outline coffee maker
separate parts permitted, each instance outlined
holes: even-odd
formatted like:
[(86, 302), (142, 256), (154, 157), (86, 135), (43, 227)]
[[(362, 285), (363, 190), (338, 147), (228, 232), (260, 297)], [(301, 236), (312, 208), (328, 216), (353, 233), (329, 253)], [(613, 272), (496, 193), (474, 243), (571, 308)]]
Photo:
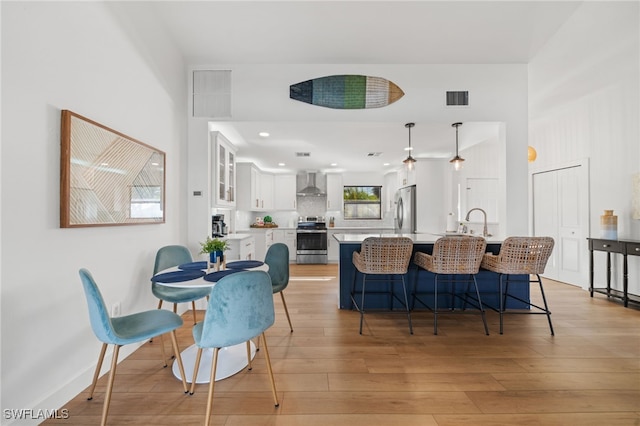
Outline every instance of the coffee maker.
[(216, 214), (212, 216), (212, 237), (222, 237), (227, 235), (227, 227), (224, 221), (224, 214)]

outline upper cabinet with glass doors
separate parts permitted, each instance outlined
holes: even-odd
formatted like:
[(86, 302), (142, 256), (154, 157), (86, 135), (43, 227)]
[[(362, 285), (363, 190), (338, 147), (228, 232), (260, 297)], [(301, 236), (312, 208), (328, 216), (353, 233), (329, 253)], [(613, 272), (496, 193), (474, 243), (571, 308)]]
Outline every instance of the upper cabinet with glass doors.
[(213, 207), (234, 207), (236, 204), (236, 149), (220, 132), (211, 132), (212, 153), (211, 164), (212, 189), (213, 193), (212, 196)]

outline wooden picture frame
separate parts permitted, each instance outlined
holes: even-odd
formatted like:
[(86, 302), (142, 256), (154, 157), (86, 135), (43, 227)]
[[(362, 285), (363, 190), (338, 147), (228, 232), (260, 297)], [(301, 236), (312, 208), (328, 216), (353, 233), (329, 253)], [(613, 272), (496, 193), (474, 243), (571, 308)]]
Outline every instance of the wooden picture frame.
[(166, 156), (164, 152), (68, 110), (61, 110), (61, 166), (60, 189), (60, 228), (128, 225), (161, 223), (165, 223), (165, 174)]

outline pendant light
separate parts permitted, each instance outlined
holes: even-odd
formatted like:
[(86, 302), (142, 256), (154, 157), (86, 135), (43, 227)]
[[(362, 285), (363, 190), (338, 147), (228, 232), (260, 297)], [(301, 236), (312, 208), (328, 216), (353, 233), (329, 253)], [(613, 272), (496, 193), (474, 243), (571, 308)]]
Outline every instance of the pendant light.
[(410, 170), (413, 168), (413, 164), (417, 161), (412, 157), (411, 153), (412, 149), (411, 144), (411, 128), (415, 126), (415, 123), (406, 123), (405, 126), (409, 131), (409, 144), (408, 149), (409, 153), (408, 157), (402, 162), (406, 164), (408, 169)]
[(465, 160), (461, 157), (459, 156), (458, 147), (459, 149), (458, 140), (458, 127), (462, 125), (464, 123), (459, 122), (457, 123), (453, 123), (452, 126), (456, 128), (456, 144), (455, 157), (450, 160), (450, 163), (452, 163), (456, 171), (462, 168), (462, 164)]

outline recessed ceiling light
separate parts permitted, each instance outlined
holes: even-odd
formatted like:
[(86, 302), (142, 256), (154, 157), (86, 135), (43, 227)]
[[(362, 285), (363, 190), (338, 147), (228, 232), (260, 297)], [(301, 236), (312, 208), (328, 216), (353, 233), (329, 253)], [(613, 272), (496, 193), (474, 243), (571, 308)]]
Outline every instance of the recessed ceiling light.
[(277, 164), (279, 165), (277, 166), (284, 167), (286, 164), (282, 162), (281, 162)]
[(260, 136), (265, 138), (270, 136), (271, 135), (267, 132), (260, 132), (259, 135)]
[(332, 163), (330, 165), (333, 167), (335, 167), (339, 164), (335, 163)]
[(383, 166), (388, 166), (391, 164), (389, 163), (383, 163)]

